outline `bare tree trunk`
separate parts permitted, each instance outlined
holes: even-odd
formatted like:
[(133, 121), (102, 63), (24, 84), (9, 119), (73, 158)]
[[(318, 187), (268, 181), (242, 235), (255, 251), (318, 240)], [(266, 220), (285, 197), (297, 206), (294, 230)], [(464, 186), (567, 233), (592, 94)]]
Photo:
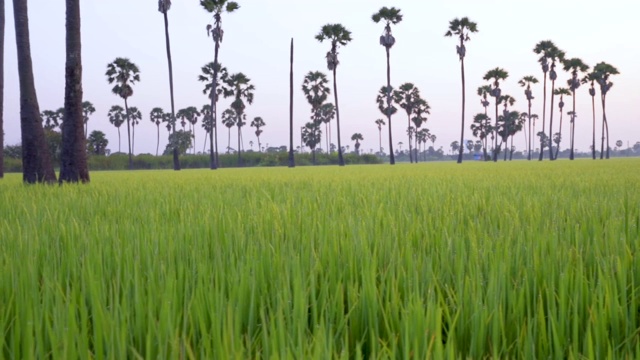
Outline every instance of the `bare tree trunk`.
[[(175, 137), (175, 125), (176, 119), (175, 115), (174, 94), (173, 74), (172, 67), (172, 59), (170, 45), (169, 28), (167, 11), (163, 12), (165, 27), (165, 32), (166, 48), (168, 64), (169, 73), (170, 93), (171, 109), (172, 119), (172, 132)], [(173, 156), (173, 167), (176, 172), (181, 169), (178, 150), (176, 141), (176, 147), (175, 145), (172, 152)]]
[[(547, 90), (547, 72), (545, 72), (544, 75), (543, 99), (543, 112), (542, 116), (543, 122), (542, 126), (543, 132), (545, 131), (546, 123), (546, 96)], [(544, 156), (544, 146), (543, 139), (541, 136), (540, 140), (540, 144), (539, 161), (542, 161)]]
[(531, 105), (531, 100), (528, 100), (528, 128), (529, 132), (528, 147), (528, 153), (527, 160), (530, 161), (532, 160), (532, 139), (533, 137), (531, 123), (531, 109), (532, 103)]
[(412, 142), (411, 127), (411, 123), (410, 116), (408, 113), (408, 126), (407, 130), (408, 136), (408, 145), (409, 151), (410, 163), (413, 163), (413, 157)]
[(80, 0), (66, 0), (66, 64), (65, 71), (66, 77), (64, 115), (64, 120), (62, 124), (62, 139), (61, 166), (59, 182), (80, 182), (84, 183), (89, 182), (89, 173), (87, 165), (86, 139), (84, 135), (84, 119), (82, 105), (83, 96), (82, 77), (81, 34)]
[[(550, 117), (549, 138), (549, 154), (550, 160), (555, 160), (553, 156), (553, 150), (552, 143), (553, 131), (552, 133), (553, 125), (553, 118), (554, 100), (555, 80), (553, 80), (552, 83), (551, 96), (550, 113)], [(542, 150), (541, 148), (541, 152), (543, 152)]]
[[(593, 118), (592, 135), (592, 160), (596, 160), (596, 127), (595, 106), (595, 96), (592, 96), (592, 114)], [(603, 126), (604, 128), (604, 124), (603, 122)], [(603, 132), (603, 136), (604, 138), (604, 134)]]
[(573, 103), (573, 112), (571, 124), (571, 136), (570, 147), (571, 145), (570, 154), (570, 160), (574, 160), (574, 148), (575, 128), (575, 110), (576, 104), (575, 97), (576, 93), (574, 89), (573, 91), (572, 97)]
[[(391, 113), (389, 111), (387, 115), (389, 130), (389, 148), (390, 164), (393, 165), (395, 164), (395, 158), (393, 148), (392, 132)], [(387, 64), (387, 90), (390, 90), (391, 86), (390, 75), (390, 48), (386, 46)], [(390, 108), (391, 104), (391, 93), (392, 92), (388, 91), (387, 98), (387, 107)]]
[(23, 182), (31, 184), (38, 182), (55, 183), (56, 177), (45, 137), (35, 88), (30, 47), (30, 41), (28, 17), (27, 0), (14, 0), (14, 17), (20, 88), (20, 115), (22, 146)]
[[(291, 168), (295, 167), (295, 161), (293, 143), (293, 109), (294, 101), (293, 103), (294, 93), (294, 75), (293, 71), (294, 53), (294, 41), (292, 37), (291, 41), (290, 54), (290, 88), (289, 121), (290, 128), (289, 131), (289, 143), (288, 166)], [(259, 150), (261, 153), (261, 145), (258, 136), (258, 142)]]
[[(460, 149), (457, 161), (458, 164), (462, 163), (464, 147), (463, 146), (464, 139), (465, 121), (465, 103), (466, 99), (465, 84), (464, 60), (462, 56), (461, 61), (461, 66), (462, 88), (462, 115), (461, 128)], [(461, 44), (460, 48), (464, 47), (463, 46), (463, 41), (461, 38)]]
[(493, 162), (497, 162), (498, 157), (501, 146), (501, 143), (499, 148), (498, 143), (498, 125), (499, 111), (498, 106), (499, 108), (499, 103), (498, 98), (496, 98), (495, 111), (495, 124), (494, 128), (495, 136), (494, 146), (493, 153)]
[(603, 123), (605, 127), (605, 131), (603, 133), (603, 139), (606, 132), (607, 145), (606, 154), (606, 159), (609, 159), (610, 157), (609, 135), (608, 123), (606, 115), (606, 95), (602, 95), (602, 99), (603, 117)]
[(157, 141), (156, 156), (158, 156), (159, 150), (159, 141), (160, 135), (159, 130), (160, 132), (159, 128), (160, 130), (159, 124), (157, 124)]
[(214, 134), (213, 130), (210, 134), (210, 170), (216, 170), (219, 166), (218, 160), (217, 137), (217, 103), (216, 99), (217, 95), (218, 77), (218, 71), (219, 63), (218, 65), (219, 45), (219, 41), (216, 40), (214, 50), (214, 64), (213, 81), (211, 93), (211, 103), (212, 115), (213, 129), (215, 132), (215, 152), (214, 149)]
[(338, 153), (338, 158), (339, 166), (345, 166), (341, 144), (340, 125), (340, 120), (338, 100), (337, 83), (337, 78), (336, 74), (337, 66), (335, 66), (333, 70), (334, 86), (334, 93), (336, 112), (337, 131)]
[(133, 170), (132, 149), (131, 129), (130, 122), (130, 117), (128, 105), (127, 98), (124, 99), (125, 104), (125, 108), (127, 123), (128, 148), (129, 168), (129, 170)]
[(553, 158), (557, 160), (559, 152), (561, 141), (562, 133), (562, 129), (563, 115), (561, 110), (560, 112), (560, 124), (559, 131), (560, 141), (557, 145), (556, 152)]
[(5, 9), (4, 0), (0, 0), (0, 179), (4, 177), (4, 138), (3, 115), (4, 93), (4, 49), (5, 15)]

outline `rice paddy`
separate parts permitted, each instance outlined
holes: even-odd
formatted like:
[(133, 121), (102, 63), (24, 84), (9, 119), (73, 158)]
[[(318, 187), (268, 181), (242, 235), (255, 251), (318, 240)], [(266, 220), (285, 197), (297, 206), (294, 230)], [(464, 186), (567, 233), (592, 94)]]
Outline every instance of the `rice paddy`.
[(637, 358), (640, 354), (640, 159), (619, 159), (608, 161), (481, 163), (426, 163), (414, 165), (283, 168), (121, 172), (92, 172), (92, 183), (86, 186), (23, 186), (17, 173), (0, 182), (0, 358), (105, 359), (145, 358), (222, 359), (277, 359), (576, 358)]

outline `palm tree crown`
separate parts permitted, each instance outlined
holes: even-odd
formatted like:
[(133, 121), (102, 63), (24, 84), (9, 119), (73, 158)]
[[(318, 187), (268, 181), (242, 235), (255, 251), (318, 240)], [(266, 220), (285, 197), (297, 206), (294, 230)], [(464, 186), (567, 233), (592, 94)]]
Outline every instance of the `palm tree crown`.
[(470, 40), (469, 34), (478, 32), (477, 23), (472, 21), (467, 17), (462, 17), (464, 18), (451, 20), (449, 24), (449, 30), (445, 34), (446, 37), (458, 36), (460, 40), (460, 45), (457, 46), (457, 52), (461, 60), (465, 57), (466, 53), (466, 48), (463, 43)]
[(372, 15), (372, 19), (375, 23), (379, 23), (381, 21), (385, 21), (385, 28), (383, 33), (380, 37), (380, 44), (386, 48), (389, 49), (395, 45), (395, 39), (392, 34), (391, 27), (392, 24), (395, 25), (399, 23), (403, 20), (403, 15), (401, 14), (401, 10), (394, 7), (389, 8), (387, 7), (382, 7), (378, 12)]
[(331, 49), (326, 55), (328, 69), (333, 70), (340, 64), (337, 57), (338, 53), (337, 50), (339, 46), (344, 46), (352, 40), (350, 31), (340, 24), (327, 24), (322, 27), (320, 32), (315, 38), (320, 42), (327, 40), (331, 42)]
[(109, 84), (115, 84), (112, 90), (113, 93), (125, 99), (133, 95), (133, 90), (131, 85), (140, 81), (140, 72), (138, 67), (128, 59), (124, 58), (116, 58), (113, 62), (107, 65), (107, 70), (105, 74)]

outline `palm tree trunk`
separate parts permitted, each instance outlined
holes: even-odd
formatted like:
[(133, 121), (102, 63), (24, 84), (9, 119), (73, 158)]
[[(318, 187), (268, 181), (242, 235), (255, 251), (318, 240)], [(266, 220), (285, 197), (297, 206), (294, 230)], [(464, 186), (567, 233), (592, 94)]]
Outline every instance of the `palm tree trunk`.
[(85, 131), (82, 104), (83, 97), (82, 78), (81, 35), (80, 0), (66, 0), (66, 42), (65, 91), (64, 120), (62, 126), (62, 141), (60, 182), (80, 182), (85, 183), (89, 181), (89, 173), (87, 165), (87, 157)]
[(325, 148), (327, 155), (329, 152), (330, 147), (329, 143), (330, 139), (329, 140), (330, 135), (329, 130), (329, 123), (327, 122), (325, 122), (325, 133), (328, 135), (324, 138), (326, 138), (326, 150)]
[(339, 166), (345, 166), (341, 144), (340, 127), (340, 120), (338, 100), (337, 83), (337, 78), (336, 74), (337, 66), (335, 66), (333, 70), (334, 93), (336, 112), (337, 131), (338, 153), (338, 158)]
[(5, 9), (4, 0), (0, 0), (0, 179), (4, 177), (4, 138), (3, 115), (4, 93), (4, 49), (5, 15)]
[[(170, 45), (169, 28), (167, 10), (163, 14), (165, 26), (165, 36), (167, 57), (168, 63), (169, 77), (170, 91), (171, 111), (173, 123), (172, 129), (172, 133), (175, 134), (175, 120), (174, 89), (173, 78), (172, 63), (172, 59)], [(177, 145), (173, 149), (172, 153), (173, 155), (173, 163), (174, 171), (179, 171), (181, 168), (179, 158), (178, 148)]]
[(23, 182), (31, 184), (38, 182), (55, 183), (56, 177), (44, 133), (34, 82), (30, 45), (27, 0), (14, 0), (14, 17), (20, 89), (20, 116), (22, 144)]
[(132, 128), (131, 145), (131, 153), (133, 154), (135, 150), (134, 151), (135, 145), (135, 124), (136, 123), (132, 124)]
[(532, 132), (531, 109), (532, 104), (530, 99), (528, 102), (528, 128), (529, 132), (528, 145), (528, 153), (527, 160), (530, 161), (532, 160), (532, 140), (533, 136)]
[[(237, 151), (238, 155), (238, 167), (242, 167), (241, 150), (241, 129), (239, 125), (238, 128), (238, 147)], [(241, 120), (242, 119), (238, 118), (238, 124), (240, 124)]]
[[(392, 132), (391, 113), (387, 112), (387, 117), (389, 129), (389, 147), (390, 165), (395, 165), (395, 158), (393, 148)], [(387, 90), (390, 90), (391, 86), (390, 75), (390, 48), (386, 46), (387, 68)], [(387, 95), (387, 107), (390, 108), (391, 106), (391, 92), (389, 91)]]
[(511, 139), (509, 153), (509, 161), (512, 161), (513, 155), (513, 136), (511, 136)]
[(410, 115), (408, 115), (408, 126), (407, 130), (408, 136), (408, 145), (409, 151), (410, 163), (413, 163), (413, 158), (412, 141), (411, 128), (411, 124)]
[[(289, 118), (290, 116), (289, 123), (290, 127), (289, 132), (289, 147), (288, 166), (291, 168), (295, 167), (295, 163), (293, 139), (293, 109), (294, 101), (293, 103), (294, 93), (294, 75), (293, 71), (294, 53), (294, 41), (292, 37), (291, 41), (290, 54), (290, 91)], [(259, 150), (261, 153), (261, 147), (259, 138), (258, 136), (258, 142)]]
[(231, 153), (230, 152), (230, 141), (231, 135), (230, 133), (231, 129), (229, 126), (228, 131), (228, 139), (227, 154)]
[(604, 135), (606, 131), (607, 144), (606, 155), (606, 159), (609, 159), (610, 157), (609, 135), (608, 122), (606, 116), (606, 95), (602, 95), (601, 98), (602, 98), (603, 118), (603, 123), (605, 127), (605, 131), (603, 133), (603, 138), (604, 140)]
[[(219, 165), (218, 160), (217, 137), (217, 108), (216, 110), (217, 103), (216, 98), (217, 94), (218, 76), (218, 69), (219, 41), (216, 40), (214, 50), (214, 64), (213, 81), (211, 93), (211, 104), (212, 114), (213, 128), (215, 132), (216, 144), (214, 153), (214, 132), (211, 132), (210, 139), (210, 169), (213, 170), (217, 169)], [(215, 26), (219, 26), (218, 24)]]
[(496, 114), (495, 121), (495, 125), (494, 129), (495, 135), (493, 155), (493, 162), (497, 162), (498, 155), (501, 147), (501, 143), (499, 149), (498, 144), (498, 136), (499, 138), (498, 132), (498, 128), (499, 108), (498, 110), (499, 105), (498, 98), (496, 98), (495, 111), (495, 116)]
[(207, 138), (209, 134), (209, 132), (206, 132), (203, 146), (203, 152), (202, 152), (203, 154), (206, 153)]
[(119, 146), (118, 151), (120, 154), (121, 150), (121, 142), (120, 127), (117, 127), (118, 132)]
[[(592, 96), (592, 110), (593, 124), (592, 129), (593, 127), (592, 134), (592, 159), (596, 161), (596, 127), (595, 106), (595, 96)], [(604, 123), (603, 126), (604, 128)], [(604, 132), (603, 135), (604, 137)], [(602, 153), (602, 148), (601, 151)]]
[(556, 152), (553, 158), (557, 160), (559, 152), (561, 142), (562, 128), (563, 118), (562, 109), (560, 112), (560, 120), (559, 133), (560, 141), (557, 145)]
[[(461, 130), (461, 134), (460, 143), (461, 145), (457, 161), (458, 164), (462, 163), (463, 155), (463, 145), (464, 139), (465, 117), (465, 103), (466, 99), (465, 84), (464, 60), (462, 56), (461, 61), (461, 67), (462, 89), (462, 113)], [(460, 48), (464, 47), (463, 46), (463, 40), (461, 37), (460, 41), (461, 43)]]
[(157, 125), (157, 141), (156, 156), (158, 156), (159, 148), (159, 141), (160, 135), (159, 131), (160, 127), (158, 123)]
[[(544, 72), (544, 76), (543, 97), (543, 111), (542, 116), (543, 122), (542, 126), (543, 132), (544, 132), (546, 125), (546, 109), (547, 77), (547, 72)], [(544, 156), (544, 146), (543, 139), (541, 136), (540, 141), (540, 146), (539, 161), (542, 161)]]
[(574, 148), (575, 128), (575, 109), (576, 105), (575, 96), (575, 90), (574, 88), (572, 96), (573, 104), (573, 112), (571, 124), (571, 139), (570, 143), (571, 147), (570, 152), (570, 160), (574, 160)]
[(552, 83), (551, 96), (550, 113), (550, 117), (549, 138), (549, 154), (550, 160), (555, 160), (553, 156), (553, 148), (552, 143), (553, 143), (552, 139), (553, 133), (552, 128), (553, 130), (553, 118), (554, 100), (555, 80), (553, 80)]
[(128, 146), (129, 168), (129, 170), (133, 170), (132, 149), (132, 142), (131, 133), (130, 118), (128, 105), (127, 98), (124, 98), (127, 123)]

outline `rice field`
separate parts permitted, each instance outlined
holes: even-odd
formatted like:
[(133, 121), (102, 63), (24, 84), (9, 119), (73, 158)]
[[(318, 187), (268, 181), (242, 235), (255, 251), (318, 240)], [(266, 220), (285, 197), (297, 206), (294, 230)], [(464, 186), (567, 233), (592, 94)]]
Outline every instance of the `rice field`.
[(640, 158), (605, 161), (580, 161), (396, 165), (284, 168), (125, 172), (93, 172), (90, 186), (23, 186), (17, 173), (0, 181), (0, 358), (5, 359), (250, 359), (341, 359), (514, 358), (595, 359), (640, 357)]

